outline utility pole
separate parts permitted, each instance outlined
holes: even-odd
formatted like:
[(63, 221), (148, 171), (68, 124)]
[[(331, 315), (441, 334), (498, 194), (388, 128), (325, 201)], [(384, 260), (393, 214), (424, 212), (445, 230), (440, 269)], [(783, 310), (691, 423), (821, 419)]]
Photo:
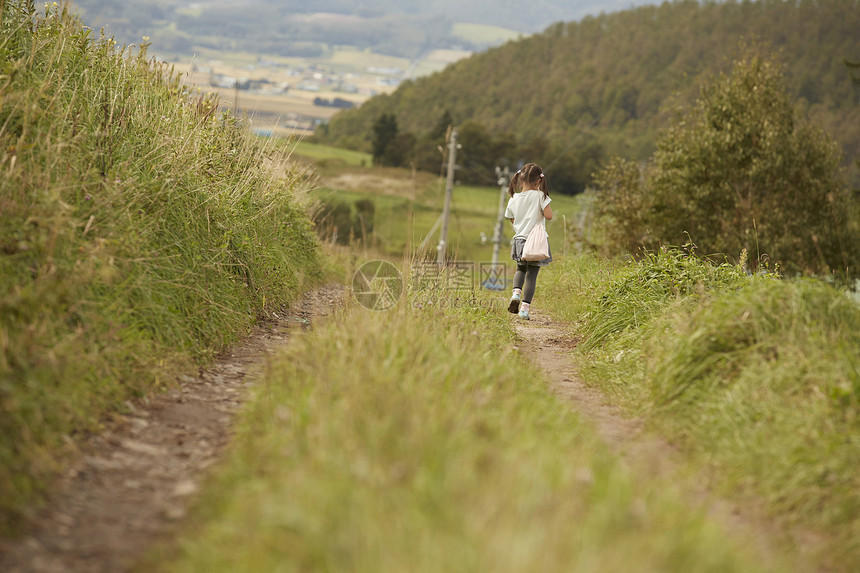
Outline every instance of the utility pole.
[(498, 257), (502, 240), (505, 205), (505, 197), (508, 190), (510, 179), (510, 169), (506, 166), (503, 171), (500, 167), (496, 167), (496, 173), (499, 178), (498, 183), (500, 186), (500, 195), (497, 221), (494, 234), (494, 246), (492, 260), (493, 268), (498, 262)]
[[(510, 179), (510, 169), (506, 166), (503, 171), (498, 165), (495, 170), (500, 188), (500, 194), (497, 221), (495, 227), (493, 239), (494, 243), (491, 268), (495, 274), (497, 268), (500, 249), (502, 241), (504, 220), (505, 200), (509, 185)], [(492, 279), (485, 281), (484, 287), (489, 290), (502, 290), (503, 287), (494, 275)]]
[(233, 105), (234, 117), (239, 118), (239, 81), (237, 78), (234, 82), (234, 101)]
[(447, 171), (446, 190), (442, 220), (442, 225), (439, 244), (437, 246), (437, 264), (444, 267), (446, 264), (448, 225), (450, 213), (450, 204), (453, 190), (454, 176), (456, 165), (456, 159), (457, 151), (461, 146), (457, 144), (457, 132), (455, 128), (451, 133), (448, 145), (449, 149)]

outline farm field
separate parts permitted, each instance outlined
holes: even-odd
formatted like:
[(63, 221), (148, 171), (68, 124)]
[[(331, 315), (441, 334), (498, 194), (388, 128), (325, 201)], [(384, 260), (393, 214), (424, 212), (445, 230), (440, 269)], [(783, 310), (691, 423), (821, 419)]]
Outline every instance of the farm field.
[(351, 150), (335, 148), (325, 145), (308, 142), (298, 138), (294, 143), (293, 152), (294, 156), (321, 162), (321, 163), (330, 162), (342, 163), (344, 165), (365, 167), (371, 165), (372, 161), (371, 154)]
[(516, 39), (522, 35), (522, 34), (512, 30), (496, 26), (483, 24), (465, 23), (456, 23), (454, 26), (454, 34), (465, 39), (480, 43), (491, 43), (508, 41)]
[[(358, 107), (371, 96), (394, 91), (402, 78), (414, 78), (440, 71), (446, 66), (468, 56), (470, 52), (459, 50), (434, 50), (415, 61), (344, 47), (334, 47), (328, 57), (313, 58), (266, 57), (248, 53), (202, 50), (193, 57), (175, 54), (160, 54), (159, 59), (172, 66), (181, 76), (183, 83), (202, 94), (213, 93), (218, 96), (222, 109), (238, 110), (238, 115), (245, 117), (256, 131), (284, 136), (312, 132), (318, 122), (330, 119), (341, 108), (314, 104), (314, 99), (332, 100), (339, 99)], [(236, 81), (251, 83), (252, 88), (238, 90), (233, 87)]]

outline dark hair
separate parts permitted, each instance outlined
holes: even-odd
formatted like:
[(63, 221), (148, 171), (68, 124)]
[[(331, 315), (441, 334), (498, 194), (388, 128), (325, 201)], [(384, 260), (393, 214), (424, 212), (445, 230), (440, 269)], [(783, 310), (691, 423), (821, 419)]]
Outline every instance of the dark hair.
[(510, 197), (513, 197), (518, 188), (523, 187), (536, 188), (544, 193), (544, 197), (548, 196), (548, 190), (545, 176), (541, 167), (534, 163), (527, 163), (511, 178), (508, 191)]

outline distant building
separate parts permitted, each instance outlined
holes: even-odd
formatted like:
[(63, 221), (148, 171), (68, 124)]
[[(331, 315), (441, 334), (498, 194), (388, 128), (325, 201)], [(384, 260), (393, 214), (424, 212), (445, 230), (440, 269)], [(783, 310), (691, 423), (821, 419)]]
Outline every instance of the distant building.
[(344, 99), (340, 98), (326, 99), (320, 97), (314, 98), (314, 105), (324, 107), (331, 107), (344, 109), (348, 109), (353, 107), (356, 105), (354, 103)]
[(402, 75), (403, 71), (401, 68), (375, 67), (370, 66), (366, 68), (368, 72), (375, 74), (388, 75)]
[(211, 82), (213, 86), (223, 88), (234, 88), (236, 84), (237, 80), (235, 77), (217, 74), (212, 77)]
[(390, 86), (397, 87), (401, 83), (399, 79), (393, 78), (377, 78), (376, 83), (382, 86)]

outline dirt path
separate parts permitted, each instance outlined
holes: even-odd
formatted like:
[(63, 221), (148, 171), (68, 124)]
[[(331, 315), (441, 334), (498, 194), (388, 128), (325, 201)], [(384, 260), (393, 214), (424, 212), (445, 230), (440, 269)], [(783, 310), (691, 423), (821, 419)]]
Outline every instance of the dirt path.
[[(343, 289), (332, 287), (315, 292), (304, 301), (301, 310), (255, 328), (250, 336), (196, 377), (186, 377), (177, 389), (151, 399), (150, 403), (130, 405), (128, 416), (118, 416), (105, 433), (92, 437), (80, 446), (81, 456), (60, 479), (47, 510), (38, 517), (30, 533), (18, 541), (0, 545), (0, 571), (36, 573), (74, 572), (111, 573), (126, 571), (157, 539), (166, 537), (185, 514), (188, 499), (197, 491), (199, 481), (230, 439), (234, 417), (261, 370), (267, 356), (286, 343), (291, 331), (326, 315), (342, 303)], [(741, 541), (753, 544), (764, 565), (773, 567), (786, 533), (769, 523), (755, 507), (740, 507), (708, 492), (708, 478), (685, 475), (681, 455), (669, 443), (645, 431), (643, 421), (630, 418), (578, 378), (570, 355), (578, 343), (569, 326), (534, 310), (530, 322), (515, 320), (521, 348), (543, 367), (555, 393), (566, 400), (597, 429), (602, 440), (637, 474), (662, 481), (718, 520)], [(807, 558), (816, 543), (807, 538), (793, 565), (796, 571), (815, 571)]]
[(338, 287), (327, 287), (308, 295), (298, 309), (255, 328), (251, 335), (195, 377), (185, 377), (175, 390), (153, 397), (148, 403), (129, 404), (129, 415), (116, 417), (105, 433), (92, 437), (80, 446), (81, 456), (58, 481), (47, 510), (38, 517), (30, 533), (20, 540), (0, 546), (0, 572), (52, 573), (59, 572), (115, 573), (125, 571), (156, 539), (169, 533), (172, 524), (184, 516), (187, 499), (197, 491), (199, 481), (230, 439), (234, 417), (260, 372), (267, 356), (286, 343), (292, 330), (309, 326), (311, 321), (327, 315), (342, 303), (342, 290)]
[[(571, 334), (569, 325), (553, 320), (539, 310), (533, 310), (530, 322), (516, 319), (516, 333), (521, 340), (520, 349), (533, 357), (536, 363), (541, 365), (552, 386), (553, 392), (571, 403), (573, 408), (594, 426), (603, 440), (636, 475), (646, 475), (678, 491), (680, 496), (694, 506), (701, 507), (743, 545), (750, 546), (760, 558), (760, 563), (769, 570), (816, 571), (813, 556), (818, 549), (815, 537), (808, 532), (788, 531), (777, 526), (763, 515), (763, 511), (753, 503), (744, 505), (716, 496), (709, 488), (710, 477), (702, 475), (691, 474), (679, 451), (666, 441), (646, 431), (643, 421), (628, 417), (617, 407), (612, 405), (600, 391), (587, 386), (578, 377), (571, 355), (579, 339)], [(790, 545), (797, 549), (788, 568), (784, 553)]]

